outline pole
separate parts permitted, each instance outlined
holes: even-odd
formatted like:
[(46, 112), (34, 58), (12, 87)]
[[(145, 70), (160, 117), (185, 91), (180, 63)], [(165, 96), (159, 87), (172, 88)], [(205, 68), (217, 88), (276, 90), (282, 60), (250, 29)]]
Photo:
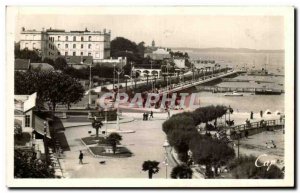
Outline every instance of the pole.
[(88, 107), (90, 107), (91, 103), (91, 65), (93, 64), (90, 64), (90, 74), (89, 87), (89, 102)]
[[(119, 101), (118, 101), (117, 114), (117, 126), (118, 130), (120, 130), (119, 121)], [(116, 72), (118, 73), (118, 92), (117, 93), (118, 99), (120, 98), (119, 93), (119, 87), (120, 89), (119, 82), (119, 78), (120, 72)]]
[(115, 86), (115, 64), (112, 66), (114, 66), (113, 79), (113, 90)]
[(45, 120), (44, 123), (44, 145), (45, 151), (46, 163), (48, 166), (48, 151), (47, 136), (47, 124)]
[(133, 85), (132, 72), (132, 62), (130, 62), (131, 66), (131, 71), (130, 75), (131, 79), (131, 87), (133, 90)]
[(105, 111), (105, 137), (107, 137), (107, 111)]

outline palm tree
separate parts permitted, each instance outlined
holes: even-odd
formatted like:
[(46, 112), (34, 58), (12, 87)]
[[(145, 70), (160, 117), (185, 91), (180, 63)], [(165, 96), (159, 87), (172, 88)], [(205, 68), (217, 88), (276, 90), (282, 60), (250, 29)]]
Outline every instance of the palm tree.
[(96, 138), (100, 137), (99, 136), (99, 130), (103, 125), (102, 121), (101, 120), (97, 120), (97, 117), (95, 117), (92, 123), (92, 126), (95, 130), (96, 128)]
[(158, 168), (159, 162), (155, 161), (153, 161), (147, 160), (149, 161), (144, 161), (143, 165), (142, 166), (142, 170), (144, 171), (148, 171), (148, 175), (149, 179), (152, 179), (153, 174), (155, 174), (159, 172), (159, 166)]
[(107, 143), (111, 145), (113, 150), (113, 154), (114, 154), (116, 153), (117, 145), (122, 139), (122, 136), (117, 133), (111, 133), (107, 138), (107, 140), (106, 138)]
[(170, 175), (172, 179), (191, 179), (192, 177), (193, 172), (191, 168), (186, 165), (182, 164), (183, 165), (178, 165), (172, 169), (171, 174), (172, 175)]
[(149, 74), (150, 73), (147, 69), (146, 71), (145, 69), (144, 74), (146, 74), (147, 82), (147, 84), (148, 86)]

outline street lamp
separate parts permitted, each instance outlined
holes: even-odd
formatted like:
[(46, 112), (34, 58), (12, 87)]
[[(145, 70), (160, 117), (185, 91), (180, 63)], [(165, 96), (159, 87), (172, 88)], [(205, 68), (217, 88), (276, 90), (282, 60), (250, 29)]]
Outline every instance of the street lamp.
[(164, 144), (163, 145), (164, 149), (165, 147), (165, 163), (164, 161), (166, 168), (166, 179), (168, 178), (167, 174), (168, 176), (167, 168), (168, 170), (168, 162), (167, 151), (169, 146), (170, 148), (170, 145), (168, 141), (169, 140), (165, 140)]
[(89, 101), (88, 108), (90, 108), (91, 104), (91, 70), (92, 64), (90, 64), (89, 67), (90, 71), (89, 72), (89, 80), (90, 78), (89, 83)]
[(45, 152), (46, 162), (48, 165), (48, 151), (47, 136), (47, 123), (48, 122), (44, 121), (44, 144)]
[[(120, 98), (119, 93), (120, 86), (119, 83), (120, 85), (119, 80), (120, 76), (119, 78), (120, 74), (123, 72), (123, 68), (122, 70), (115, 70), (116, 74), (117, 72), (118, 78), (118, 87), (117, 85), (118, 88), (117, 93), (118, 99)], [(120, 130), (119, 121), (119, 102), (118, 100), (117, 112), (117, 126), (118, 130)]]

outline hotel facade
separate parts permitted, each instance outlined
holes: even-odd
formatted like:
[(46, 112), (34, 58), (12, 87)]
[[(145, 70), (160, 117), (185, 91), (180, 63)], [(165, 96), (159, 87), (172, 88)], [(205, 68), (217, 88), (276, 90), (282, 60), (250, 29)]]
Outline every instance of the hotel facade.
[(25, 30), (25, 28), (22, 28), (20, 39), (20, 49), (37, 50), (43, 58), (49, 57), (48, 58), (54, 59), (60, 56), (68, 57), (69, 56), (93, 56), (93, 63), (101, 62), (101, 60), (110, 58), (110, 43), (111, 31), (107, 32), (105, 29), (102, 31), (89, 31), (86, 29), (83, 31), (69, 31), (53, 29), (49, 29), (40, 31), (32, 30)]

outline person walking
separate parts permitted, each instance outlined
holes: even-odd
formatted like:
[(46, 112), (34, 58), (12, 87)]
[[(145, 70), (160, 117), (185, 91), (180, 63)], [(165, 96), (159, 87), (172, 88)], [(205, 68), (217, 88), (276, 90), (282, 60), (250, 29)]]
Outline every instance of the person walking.
[(83, 154), (81, 150), (80, 149), (79, 160), (79, 164), (83, 164), (82, 159), (83, 161)]
[(263, 116), (263, 111), (261, 109), (260, 114), (261, 119)]
[(153, 117), (153, 111), (151, 109), (150, 116), (152, 119)]

